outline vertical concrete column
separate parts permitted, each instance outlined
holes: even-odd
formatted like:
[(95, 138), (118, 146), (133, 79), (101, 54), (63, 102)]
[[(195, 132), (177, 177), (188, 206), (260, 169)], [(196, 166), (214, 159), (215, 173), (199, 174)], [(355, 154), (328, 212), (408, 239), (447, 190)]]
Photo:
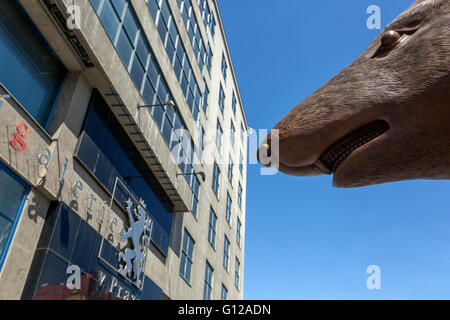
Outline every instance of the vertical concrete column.
[(49, 134), (52, 135), (56, 133), (63, 123), (71, 130), (74, 135), (78, 136), (81, 130), (91, 95), (93, 89), (81, 72), (76, 71), (74, 72), (69, 72), (67, 75), (51, 120), (48, 130)]

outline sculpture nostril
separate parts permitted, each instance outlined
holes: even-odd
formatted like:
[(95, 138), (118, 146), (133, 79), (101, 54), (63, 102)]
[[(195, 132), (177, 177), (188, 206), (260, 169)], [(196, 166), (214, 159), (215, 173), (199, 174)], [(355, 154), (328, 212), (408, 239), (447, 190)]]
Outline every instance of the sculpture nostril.
[(264, 165), (270, 167), (271, 163), (270, 159), (271, 155), (271, 148), (269, 143), (267, 142), (265, 142), (260, 145), (257, 156), (259, 162)]

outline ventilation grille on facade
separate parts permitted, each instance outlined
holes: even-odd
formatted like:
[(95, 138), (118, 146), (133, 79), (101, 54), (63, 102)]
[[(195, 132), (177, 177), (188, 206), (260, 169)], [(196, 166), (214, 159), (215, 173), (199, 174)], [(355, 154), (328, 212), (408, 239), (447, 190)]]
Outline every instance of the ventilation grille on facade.
[(67, 19), (56, 4), (54, 0), (43, 0), (44, 3), (49, 11), (52, 15), (67, 38), (83, 62), (86, 67), (93, 67), (95, 66), (93, 62), (86, 51), (81, 43), (78, 39), (74, 31), (69, 29), (67, 26)]

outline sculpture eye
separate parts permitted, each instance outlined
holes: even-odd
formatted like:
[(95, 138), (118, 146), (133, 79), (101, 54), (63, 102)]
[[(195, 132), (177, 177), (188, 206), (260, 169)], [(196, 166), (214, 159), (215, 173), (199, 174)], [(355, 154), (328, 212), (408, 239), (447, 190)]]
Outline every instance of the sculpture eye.
[(396, 32), (398, 31), (391, 30), (384, 33), (381, 39), (381, 46), (385, 48), (391, 47), (399, 41), (401, 37), (400, 33)]
[(382, 36), (380, 41), (380, 45), (378, 49), (372, 58), (382, 58), (388, 55), (397, 45), (401, 40), (408, 37), (413, 35), (420, 27), (420, 24), (414, 22), (414, 26), (408, 26), (402, 29), (396, 30), (389, 30), (385, 32)]

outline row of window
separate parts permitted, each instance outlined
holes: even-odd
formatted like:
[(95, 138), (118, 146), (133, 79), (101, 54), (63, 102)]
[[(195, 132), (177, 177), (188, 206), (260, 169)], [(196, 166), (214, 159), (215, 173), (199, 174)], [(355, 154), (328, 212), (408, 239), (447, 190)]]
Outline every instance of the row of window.
[(192, 4), (191, 0), (178, 0), (178, 2), (180, 9), (192, 47), (196, 56), (200, 68), (203, 72), (203, 66), (207, 63), (208, 70), (210, 73), (210, 64), (212, 57), (212, 52), (210, 46), (208, 42), (208, 51), (205, 50), (204, 39), (202, 37)]
[(211, 11), (208, 3), (207, 0), (198, 0), (198, 3), (203, 20), (204, 24), (206, 30), (209, 30), (212, 36), (213, 37), (214, 37), (216, 24), (213, 12)]
[(222, 74), (225, 81), (227, 77), (227, 70), (228, 68), (224, 52), (222, 55), (222, 64), (221, 66)]
[[(212, 189), (217, 198), (218, 196), (219, 198), (219, 193), (220, 179), (221, 171), (219, 166), (216, 161), (215, 163), (214, 161), (213, 170), (212, 185)], [(228, 170), (228, 178), (231, 184), (232, 184), (233, 174), (233, 167), (234, 165), (230, 155)], [(240, 181), (238, 184), (238, 204), (240, 209), (242, 209), (242, 186)], [(239, 164), (241, 172), (242, 173), (243, 164)], [(243, 161), (243, 159), (240, 160)]]
[[(206, 261), (205, 279), (203, 299), (206, 300), (211, 300), (212, 296), (212, 283), (214, 270), (212, 266), (210, 265), (208, 261)], [(221, 293), (221, 300), (227, 300), (228, 298), (228, 290), (224, 284), (222, 282)], [(237, 263), (239, 263), (237, 259)], [(237, 267), (239, 268), (238, 264)]]
[[(193, 238), (186, 229), (184, 231), (183, 242), (180, 266), (180, 275), (186, 282), (190, 284), (191, 274), (193, 262), (193, 257), (195, 242)], [(210, 263), (206, 260), (205, 278), (204, 285), (204, 293), (203, 298), (207, 300), (211, 299), (213, 286), (213, 278), (214, 270)], [(239, 291), (240, 273), (240, 261), (236, 256), (235, 261), (235, 286)], [(229, 247), (229, 242), (225, 235), (225, 243), (224, 264), (225, 267), (225, 253), (226, 255), (226, 268), (228, 272), (229, 266), (229, 256), (230, 252)], [(227, 299), (228, 291), (224, 284), (222, 284), (221, 299)]]
[[(218, 103), (221, 111), (222, 116), (224, 115), (225, 103), (225, 93), (222, 84), (220, 84)], [(233, 120), (231, 120), (231, 132), (230, 139), (233, 146), (234, 148), (235, 138), (235, 127), (233, 123)], [(232, 98), (232, 110), (234, 115), (236, 115), (236, 109), (237, 101), (235, 95), (233, 91)], [(241, 121), (241, 133), (240, 131), (242, 145), (243, 144), (244, 144), (245, 137), (245, 133), (243, 124)]]
[[(216, 145), (219, 153), (222, 153), (223, 130), (221, 125), (219, 119), (217, 119), (216, 134)], [(225, 93), (222, 84), (220, 84), (219, 93), (219, 107), (223, 116), (224, 113), (225, 105)], [(234, 149), (235, 144), (236, 134), (236, 129), (232, 119), (230, 122), (230, 142)], [(229, 167), (228, 172), (228, 176), (231, 184), (233, 175), (232, 173), (233, 167), (233, 162), (230, 155)], [(243, 174), (243, 162), (244, 160), (242, 152), (240, 150), (239, 169), (242, 176)], [(235, 95), (233, 91), (232, 100), (232, 109), (235, 116), (236, 113), (236, 107), (237, 101)], [(241, 131), (240, 133), (242, 145), (244, 146), (245, 134), (243, 125), (241, 121)]]
[[(208, 234), (208, 240), (212, 247), (215, 248), (216, 242), (216, 234), (217, 220), (217, 216), (213, 208), (211, 206), (210, 211), (209, 223)], [(239, 247), (241, 247), (241, 231), (242, 225), (240, 220), (238, 216), (237, 218), (236, 239), (236, 241)], [(226, 218), (229, 225), (231, 225), (231, 211), (228, 211), (228, 207), (227, 209)], [(225, 237), (227, 240), (226, 236)]]
[(179, 31), (176, 25), (173, 14), (168, 4), (167, 0), (147, 0), (147, 4), (150, 12), (153, 18), (164, 46), (171, 62), (176, 76), (191, 112), (195, 121), (199, 119), (200, 108), (208, 101), (204, 100), (196, 79), (184, 45), (179, 34)]
[[(225, 104), (225, 98), (226, 98), (224, 90), (222, 84), (220, 84), (219, 95), (218, 103), (221, 111), (222, 115), (224, 114)], [(236, 116), (237, 100), (235, 94), (233, 90), (232, 97), (232, 109), (234, 116)], [(243, 145), (244, 143), (245, 137), (245, 133), (243, 124), (241, 121), (241, 141)], [(234, 137), (235, 129), (232, 119), (231, 121), (231, 129), (233, 134), (231, 137), (231, 141), (234, 147)]]
[[(222, 152), (223, 132), (223, 131), (222, 127), (220, 123), (219, 119), (217, 119), (216, 132), (216, 145), (218, 150), (221, 155)], [(230, 132), (230, 141), (234, 149), (235, 143), (236, 130), (232, 120), (231, 119)], [(240, 169), (242, 175), (243, 173), (243, 159), (242, 150), (240, 153), (240, 165), (241, 163)], [(244, 135), (242, 132), (244, 131), (243, 125), (241, 123), (241, 129), (242, 144), (245, 144), (244, 143), (243, 139)]]
[[(153, 53), (141, 25), (129, 0), (90, 0), (91, 3), (136, 86), (147, 105), (163, 104), (174, 99)], [(198, 195), (200, 183), (197, 177), (193, 175), (194, 151), (194, 144), (191, 137), (187, 143), (179, 134), (179, 129), (185, 129), (186, 126), (178, 110), (173, 110), (168, 107), (149, 107), (149, 111), (152, 115), (171, 151), (179, 147), (177, 162), (182, 172), (192, 174), (185, 177), (193, 192), (192, 206), (191, 210), (196, 213), (198, 201)]]
[[(222, 63), (221, 68), (223, 77), (226, 82), (227, 77), (227, 73), (228, 67), (225, 54), (224, 52), (222, 55)], [(221, 109), (222, 115), (223, 113), (225, 96), (222, 85), (220, 85), (219, 101), (219, 105)], [(232, 107), (233, 115), (236, 116), (237, 104), (237, 100), (234, 91), (232, 93)], [(244, 140), (243, 138), (243, 129), (242, 131), (242, 141)], [(241, 124), (242, 130), (243, 126), (241, 122)]]

